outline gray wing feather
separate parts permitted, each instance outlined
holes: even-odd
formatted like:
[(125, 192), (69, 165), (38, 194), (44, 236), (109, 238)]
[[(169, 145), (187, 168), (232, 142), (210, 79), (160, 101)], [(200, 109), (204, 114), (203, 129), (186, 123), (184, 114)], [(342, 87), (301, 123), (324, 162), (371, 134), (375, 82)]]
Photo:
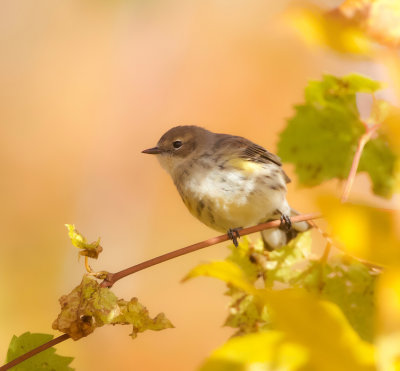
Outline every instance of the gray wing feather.
[[(216, 141), (213, 148), (217, 151), (223, 151), (229, 149), (233, 156), (234, 155), (252, 162), (265, 163), (273, 163), (281, 167), (282, 163), (278, 156), (270, 152), (261, 146), (258, 145), (245, 138), (237, 136), (233, 136), (225, 134), (218, 134), (219, 137)], [(287, 184), (291, 181), (287, 174), (281, 169)]]

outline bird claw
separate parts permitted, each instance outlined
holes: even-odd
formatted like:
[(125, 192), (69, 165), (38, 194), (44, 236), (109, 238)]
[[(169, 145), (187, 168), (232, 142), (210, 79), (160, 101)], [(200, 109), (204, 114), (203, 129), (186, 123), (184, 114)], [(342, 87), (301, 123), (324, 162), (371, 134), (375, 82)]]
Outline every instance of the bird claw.
[(281, 229), (284, 229), (288, 231), (291, 229), (292, 225), (292, 224), (291, 220), (289, 216), (285, 214), (282, 214), (280, 218), (281, 223), (280, 226)]
[(244, 228), (240, 227), (238, 228), (230, 228), (227, 233), (228, 236), (232, 241), (235, 247), (238, 247), (238, 240), (240, 237), (240, 235), (239, 231)]

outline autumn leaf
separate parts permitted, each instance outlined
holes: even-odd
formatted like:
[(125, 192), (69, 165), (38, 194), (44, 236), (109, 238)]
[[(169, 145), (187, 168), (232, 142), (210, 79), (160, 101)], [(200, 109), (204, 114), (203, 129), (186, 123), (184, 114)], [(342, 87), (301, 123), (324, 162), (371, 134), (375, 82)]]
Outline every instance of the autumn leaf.
[(287, 370), (312, 370), (335, 371), (339, 370), (370, 371), (375, 370), (373, 346), (361, 340), (336, 305), (328, 302), (318, 300), (313, 296), (302, 290), (295, 290), (291, 289), (278, 291), (262, 290), (258, 291), (258, 299), (264, 301), (271, 309), (271, 324), (272, 330), (266, 330), (233, 338), (212, 354), (199, 370), (204, 371), (210, 371), (267, 370), (274, 371), (278, 369)]
[(375, 370), (373, 346), (361, 340), (357, 334), (349, 324), (340, 309), (333, 303), (317, 300), (316, 297), (298, 289), (265, 292), (263, 297), (271, 311), (271, 320), (275, 329), (284, 332), (287, 340), (306, 348), (309, 353), (308, 369), (332, 371), (343, 370), (360, 370), (371, 371)]
[(133, 298), (129, 301), (121, 300), (123, 299), (118, 300), (118, 305), (120, 310), (120, 314), (109, 323), (114, 324), (129, 324), (133, 326), (132, 333), (129, 335), (133, 338), (136, 338), (138, 333), (145, 332), (143, 331), (148, 330), (159, 331), (168, 328), (172, 328), (174, 327), (170, 321), (166, 317), (163, 312), (159, 314), (154, 318), (150, 318), (147, 308), (140, 304), (137, 298)]
[(290, 241), (288, 245), (280, 249), (277, 249), (269, 253), (268, 260), (266, 264), (265, 280), (266, 286), (272, 287), (275, 281), (283, 283), (289, 283), (303, 273), (311, 253), (311, 234), (309, 230), (300, 234)]
[(306, 290), (315, 294), (322, 299), (330, 301), (338, 305), (346, 317), (350, 324), (363, 340), (373, 343), (375, 328), (375, 289), (377, 277), (376, 274), (372, 274), (369, 268), (364, 264), (347, 255), (339, 255), (330, 259), (329, 262), (322, 262), (318, 260), (310, 261), (308, 266), (301, 275), (292, 281), (293, 286), (305, 288)]
[(247, 277), (244, 271), (240, 267), (240, 266), (231, 261), (216, 261), (208, 263), (201, 264), (194, 268), (184, 277), (183, 281), (186, 281), (192, 278), (200, 276), (206, 276), (216, 278), (226, 282), (227, 283), (246, 292), (251, 294), (256, 290), (252, 283)]
[(69, 224), (65, 224), (66, 228), (68, 229), (68, 233), (72, 243), (74, 246), (82, 250), (78, 253), (81, 255), (97, 259), (99, 254), (101, 253), (103, 249), (100, 245), (100, 238), (96, 241), (88, 243), (85, 237), (77, 231), (74, 225)]
[(374, 49), (371, 41), (365, 33), (356, 22), (348, 19), (339, 12), (328, 12), (310, 3), (307, 3), (301, 7), (296, 5), (289, 7), (285, 14), (285, 19), (288, 25), (295, 29), (297, 35), (299, 35), (305, 42), (311, 46), (327, 46), (339, 53), (347, 53), (364, 57), (369, 56)]
[(342, 204), (333, 197), (323, 197), (320, 201), (321, 209), (329, 224), (330, 232), (338, 245), (341, 248), (349, 254), (380, 265), (397, 265), (400, 261), (400, 235), (398, 229), (400, 218), (399, 212), (392, 210), (383, 210), (374, 208), (366, 205), (354, 204)]
[(397, 0), (345, 0), (339, 7), (340, 12), (347, 17), (347, 19), (352, 20), (354, 24), (358, 24), (370, 36), (377, 41), (385, 45), (396, 47), (400, 46), (400, 2)]
[(173, 327), (169, 320), (161, 313), (153, 319), (149, 316), (147, 309), (139, 303), (137, 298), (133, 298), (128, 302), (118, 298), (112, 293), (110, 289), (101, 287), (97, 281), (91, 276), (85, 275), (80, 285), (75, 288), (71, 293), (60, 298), (61, 311), (57, 318), (53, 323), (53, 328), (63, 332), (69, 334), (72, 339), (77, 340), (92, 333), (96, 328), (108, 324), (129, 324), (133, 325), (132, 338), (135, 338), (137, 333), (147, 330), (160, 330)]
[(400, 364), (400, 276), (400, 267), (397, 266), (383, 272), (382, 276), (378, 282), (377, 293), (377, 307), (378, 317), (376, 329), (377, 329), (377, 339), (376, 343), (377, 351), (377, 362), (381, 370), (392, 370), (397, 371)]
[(231, 302), (229, 306), (229, 313), (224, 325), (237, 329), (237, 332), (233, 335), (241, 335), (249, 333), (258, 332), (269, 328), (270, 321), (269, 320), (269, 312), (266, 305), (262, 305), (256, 297), (234, 288), (230, 288), (226, 294), (231, 297)]
[(254, 370), (267, 371), (284, 370), (288, 371), (301, 369), (306, 363), (308, 359), (308, 350), (298, 344), (286, 340), (283, 333), (276, 331), (270, 331), (253, 334), (251, 334), (231, 339), (212, 354), (201, 367), (199, 371), (239, 371)]

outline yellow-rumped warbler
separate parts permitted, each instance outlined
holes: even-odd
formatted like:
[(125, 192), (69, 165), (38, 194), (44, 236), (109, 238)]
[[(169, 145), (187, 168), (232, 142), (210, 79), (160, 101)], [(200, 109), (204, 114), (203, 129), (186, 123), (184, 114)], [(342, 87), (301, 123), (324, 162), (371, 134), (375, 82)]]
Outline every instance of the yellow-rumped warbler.
[(166, 132), (158, 142), (156, 147), (144, 150), (143, 153), (156, 154), (161, 165), (171, 176), (185, 204), (191, 213), (209, 227), (222, 232), (227, 232), (236, 244), (237, 230), (273, 219), (281, 219), (283, 228), (275, 228), (262, 231), (262, 236), (267, 249), (273, 249), (283, 246), (299, 232), (309, 228), (309, 224), (305, 222), (294, 223), (291, 229), (290, 216), (297, 213), (290, 208), (286, 199), (286, 183), (291, 181), (282, 168), (280, 158), (258, 145), (242, 137), (225, 134), (218, 134), (196, 126), (177, 126)]

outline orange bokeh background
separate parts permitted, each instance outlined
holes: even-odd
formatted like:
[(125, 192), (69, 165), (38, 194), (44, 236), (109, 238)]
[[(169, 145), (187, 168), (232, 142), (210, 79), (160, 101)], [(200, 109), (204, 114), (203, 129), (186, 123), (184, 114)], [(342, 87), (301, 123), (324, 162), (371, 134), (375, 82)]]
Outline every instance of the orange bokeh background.
[[(190, 215), (181, 201), (170, 179), (154, 158), (141, 154), (141, 150), (153, 146), (165, 131), (176, 124), (198, 124), (211, 130), (245, 136), (274, 152), (286, 119), (293, 114), (293, 105), (303, 101), (303, 90), (309, 79), (319, 79), (324, 72), (341, 75), (356, 71), (378, 78), (385, 78), (382, 68), (365, 60), (344, 58), (330, 51), (308, 48), (283, 21), (280, 15), (290, 1), (231, 1), (81, 0), (69, 1), (5, 0), (0, 6), (0, 159), (1, 163), (0, 212), (0, 365), (4, 362), (10, 338), (26, 331), (52, 333), (51, 324), (59, 310), (58, 298), (79, 284), (84, 268), (68, 238), (64, 223), (72, 223), (92, 241), (100, 235), (104, 251), (92, 268), (113, 272), (169, 251), (217, 235)], [(90, 336), (77, 342), (69, 340), (57, 346), (58, 353), (76, 357), (71, 365), (78, 370), (193, 370), (234, 332), (223, 326), (229, 298), (223, 296), (224, 284), (205, 278), (181, 284), (180, 279), (197, 263), (224, 257), (228, 252), (223, 243), (138, 273), (117, 283), (113, 290), (125, 300), (137, 295), (153, 316), (162, 310), (177, 328), (160, 332), (146, 332), (131, 340), (128, 327), (103, 327)], [(286, 164), (285, 168), (293, 179), (288, 197), (294, 208), (308, 212), (315, 210), (312, 200), (312, 190), (298, 188), (292, 166)], [(369, 181), (361, 175), (355, 186), (361, 193), (369, 191)], [(329, 184), (338, 191), (337, 181)]]

